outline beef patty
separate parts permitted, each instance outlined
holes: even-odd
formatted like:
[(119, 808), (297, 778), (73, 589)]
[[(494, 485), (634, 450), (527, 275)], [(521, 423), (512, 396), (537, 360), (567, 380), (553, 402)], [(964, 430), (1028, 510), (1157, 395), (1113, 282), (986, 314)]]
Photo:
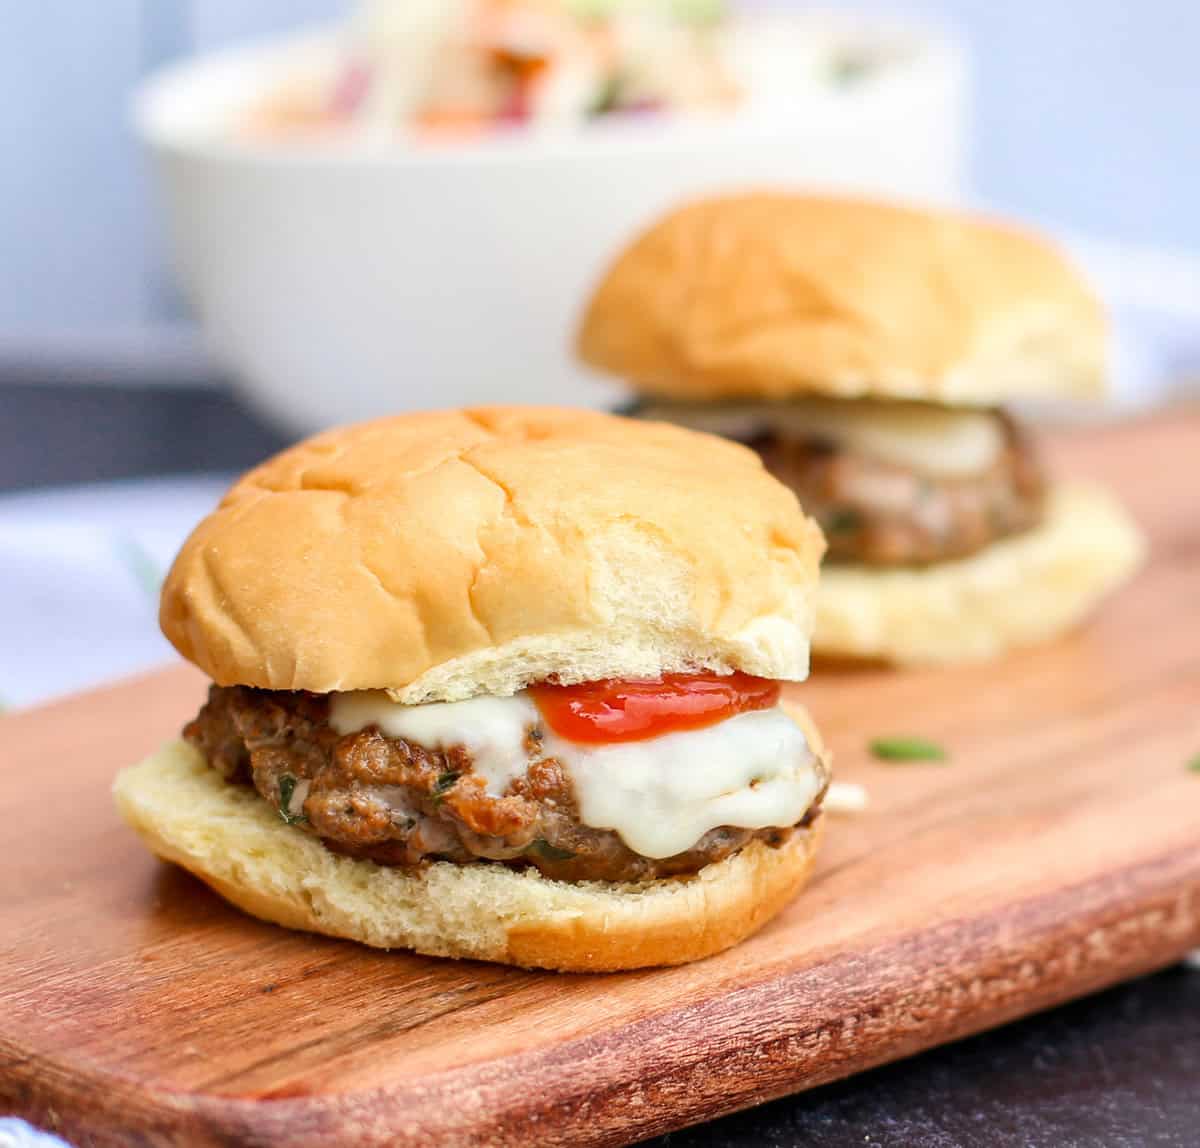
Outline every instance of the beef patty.
[[(1042, 519), (1046, 482), (1028, 434), (1006, 412), (996, 409), (986, 413), (1000, 425), (1005, 445), (996, 461), (983, 472), (959, 477), (936, 475), (885, 462), (816, 434), (774, 425), (766, 412), (757, 420), (740, 408), (725, 432), (721, 430), (720, 404), (714, 404), (713, 413), (700, 429), (715, 430), (758, 451), (767, 469), (796, 493), (803, 509), (820, 523), (827, 540), (826, 562), (885, 566), (920, 566), (968, 556), (999, 540), (1035, 527)], [(684, 404), (684, 418), (672, 417), (670, 403), (637, 401), (621, 413), (695, 425), (685, 415), (694, 405)]]
[[(489, 795), (464, 746), (436, 751), (400, 738), (386, 737), (373, 727), (342, 736), (329, 726), (327, 696), (213, 685), (208, 701), (183, 734), (229, 782), (250, 784), (290, 823), (320, 838), (331, 850), (389, 865), (414, 866), (430, 859), (466, 863), (483, 860), (536, 868), (549, 877), (565, 880), (637, 881), (692, 873), (733, 853), (755, 838), (778, 846), (817, 816), (819, 798), (798, 827), (756, 830), (722, 827), (709, 831), (688, 851), (663, 859), (649, 859), (630, 850), (615, 832), (591, 828), (580, 823), (570, 782), (557, 760), (536, 760), (503, 796)], [(537, 753), (537, 730), (526, 737), (531, 757)]]
[(948, 477), (925, 474), (848, 450), (816, 437), (791, 437), (775, 431), (765, 431), (746, 443), (759, 452), (767, 468), (796, 493), (803, 508), (820, 523), (828, 542), (827, 560), (880, 566), (921, 565), (969, 556), (996, 541), (1037, 526), (1042, 514), (1045, 485), (1043, 473), (1027, 436), (1012, 419), (997, 410), (991, 415), (1003, 424), (1005, 446), (990, 468), (972, 476)]

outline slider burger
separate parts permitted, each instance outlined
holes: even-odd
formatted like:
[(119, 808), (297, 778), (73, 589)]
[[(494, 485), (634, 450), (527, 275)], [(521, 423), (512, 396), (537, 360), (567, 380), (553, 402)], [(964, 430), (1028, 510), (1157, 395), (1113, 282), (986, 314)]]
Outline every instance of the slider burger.
[(1068, 629), (1136, 568), (1144, 549), (1139, 533), (1122, 508), (1102, 488), (1047, 480), (1026, 430), (1002, 405), (1013, 400), (1094, 397), (1104, 390), (1105, 325), (1100, 306), (1074, 270), (1055, 250), (1028, 234), (981, 220), (860, 201), (754, 194), (694, 203), (664, 218), (623, 252), (595, 292), (581, 325), (578, 350), (586, 362), (627, 379), (641, 394), (633, 414), (723, 434), (753, 447), (821, 525), (829, 542), (812, 648), (827, 655), (905, 663), (938, 663), (985, 657)]
[(805, 678), (822, 536), (749, 449), (677, 427), (558, 409), (490, 408), (407, 415), (325, 433), (284, 452), (242, 477), (185, 543), (164, 584), (160, 623), (177, 650), (214, 680), (206, 703), (178, 740), (117, 779), (118, 808), (158, 856), (186, 867), (237, 906), (268, 921), (384, 947), (566, 970), (620, 969), (691, 961), (735, 944), (776, 914), (805, 882), (815, 852), (828, 770), (817, 735), (801, 709), (781, 701), (781, 683)]

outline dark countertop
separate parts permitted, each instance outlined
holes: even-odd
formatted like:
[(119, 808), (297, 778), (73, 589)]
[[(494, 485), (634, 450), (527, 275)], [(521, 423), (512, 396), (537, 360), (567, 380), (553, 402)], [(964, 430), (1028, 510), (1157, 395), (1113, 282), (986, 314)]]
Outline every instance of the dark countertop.
[(74, 483), (97, 482), (140, 476), (239, 471), (279, 449), (288, 440), (251, 415), (224, 389), (121, 387), (99, 383), (78, 385), (14, 382), (0, 376), (0, 492)]
[(995, 1148), (1000, 1145), (1034, 1148), (1147, 1148), (1151, 1145), (1195, 1148), (1200, 1138), (1200, 972), (1180, 966), (1008, 1026), (809, 1092), (647, 1142), (647, 1148), (851, 1148)]
[[(1187, 1148), (1200, 1144), (1200, 973), (1181, 966), (1027, 1020), (830, 1086), (652, 1141), (657, 1148), (756, 1148), (872, 1146), (903, 1148), (1014, 1145), (1042, 1148), (1175, 1146)], [(255, 419), (224, 390), (151, 389), (0, 382), (0, 491), (140, 476), (240, 470), (282, 446), (286, 438)]]

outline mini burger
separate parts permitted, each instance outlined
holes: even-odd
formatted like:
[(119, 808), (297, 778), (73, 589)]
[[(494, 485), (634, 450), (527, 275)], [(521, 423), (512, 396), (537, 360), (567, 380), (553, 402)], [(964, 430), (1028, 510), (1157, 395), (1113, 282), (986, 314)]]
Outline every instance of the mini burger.
[(567, 970), (607, 970), (692, 961), (738, 942), (776, 914), (803, 885), (813, 861), (828, 770), (819, 739), (803, 711), (781, 700), (781, 683), (806, 677), (822, 535), (746, 447), (676, 427), (562, 409), (493, 408), (403, 416), (326, 433), (288, 450), (242, 477), (183, 545), (162, 590), (161, 627), (180, 653), (213, 679), (207, 702), (177, 740), (117, 779), (119, 810), (156, 854), (191, 871), (244, 911), (285, 926), (430, 954)]
[(906, 663), (936, 663), (982, 658), (1071, 627), (1137, 567), (1144, 549), (1139, 533), (1119, 504), (1095, 485), (1048, 481), (1026, 429), (1002, 405), (1013, 400), (1098, 397), (1105, 378), (1105, 325), (1099, 303), (1060, 253), (1028, 234), (981, 220), (860, 201), (755, 194), (696, 203), (665, 217), (620, 256), (593, 296), (579, 331), (579, 350), (585, 362), (628, 380), (641, 394), (635, 415), (719, 433), (752, 446), (822, 526), (828, 542), (813, 649), (825, 655)]

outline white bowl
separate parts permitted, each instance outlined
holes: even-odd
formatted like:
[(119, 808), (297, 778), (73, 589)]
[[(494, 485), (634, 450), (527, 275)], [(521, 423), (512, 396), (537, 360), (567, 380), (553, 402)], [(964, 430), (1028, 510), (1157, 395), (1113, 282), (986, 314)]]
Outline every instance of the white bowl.
[(149, 80), (136, 99), (135, 119), (162, 186), (171, 258), (214, 352), (255, 405), (298, 432), (393, 411), (496, 401), (602, 404), (615, 390), (587, 377), (571, 360), (572, 331), (586, 293), (618, 246), (658, 213), (680, 200), (716, 190), (752, 186), (839, 187), (924, 200), (956, 201), (963, 188), (965, 66), (957, 44), (939, 35), (872, 25), (871, 35), (904, 57), (871, 79), (841, 90), (812, 88), (789, 116), (735, 116), (724, 120), (589, 126), (581, 131), (431, 148), (351, 142), (256, 143), (230, 130), (238, 112), (301, 59), (331, 49), (327, 30), (270, 46), (234, 50), (179, 65)]

